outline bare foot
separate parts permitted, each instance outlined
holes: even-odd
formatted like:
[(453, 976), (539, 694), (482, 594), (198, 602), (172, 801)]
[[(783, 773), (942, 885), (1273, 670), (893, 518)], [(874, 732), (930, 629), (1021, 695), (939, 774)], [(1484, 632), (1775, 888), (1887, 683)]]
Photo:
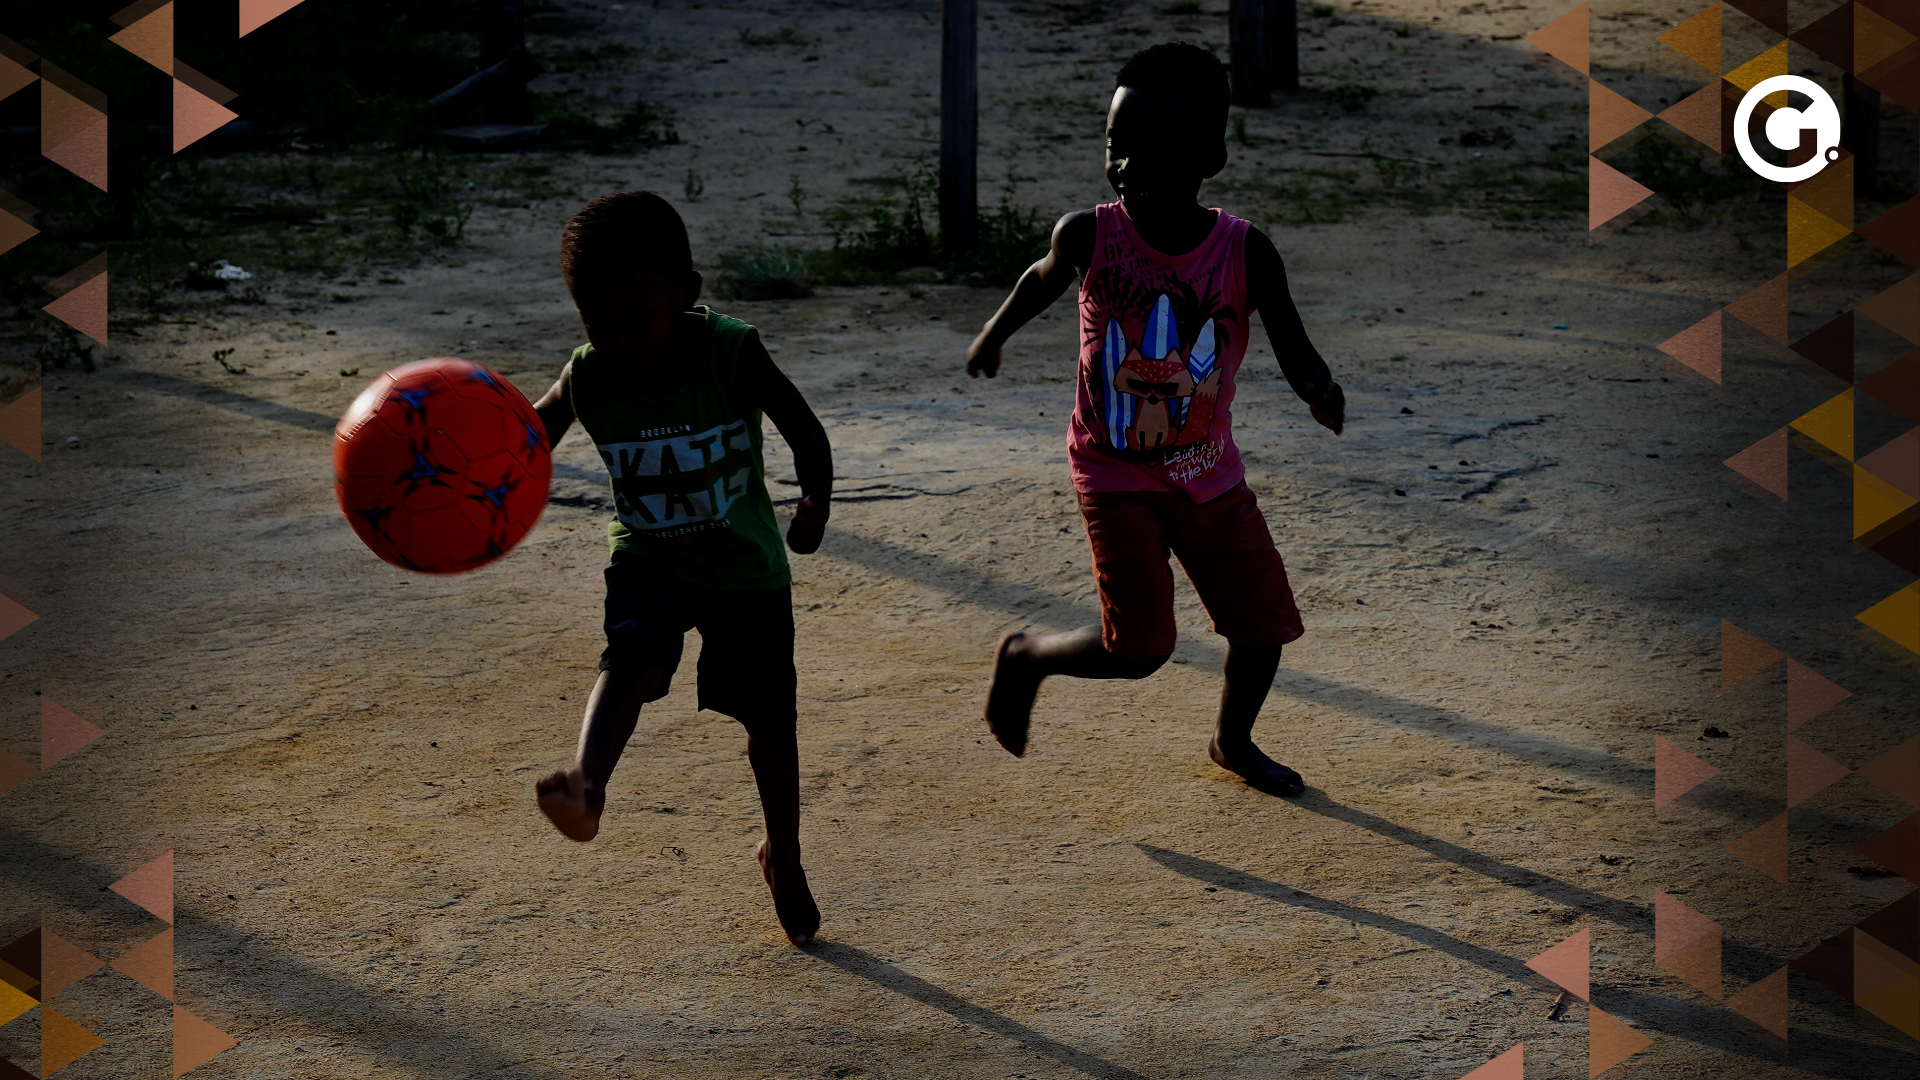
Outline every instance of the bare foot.
[(983, 713), (991, 731), (1000, 745), (1016, 757), (1023, 756), (1026, 748), (1031, 714), (1041, 679), (1030, 672), (1028, 662), (1017, 650), (1027, 635), (1021, 631), (1011, 631), (1001, 638), (996, 648), (994, 670)]
[(604, 808), (604, 790), (597, 786), (589, 786), (583, 773), (578, 767), (568, 772), (556, 772), (535, 784), (539, 808), (561, 833), (578, 842), (589, 842), (597, 835), (600, 818)]
[(1244, 778), (1249, 786), (1269, 794), (1287, 797), (1299, 796), (1304, 790), (1304, 779), (1295, 771), (1272, 760), (1250, 741), (1230, 754), (1224, 751), (1216, 734), (1209, 746), (1209, 756), (1217, 765)]
[(756, 856), (774, 901), (777, 916), (789, 940), (796, 946), (805, 946), (814, 940), (820, 924), (820, 912), (808, 887), (804, 870), (797, 858), (777, 867), (771, 858), (769, 841), (763, 840), (756, 849)]

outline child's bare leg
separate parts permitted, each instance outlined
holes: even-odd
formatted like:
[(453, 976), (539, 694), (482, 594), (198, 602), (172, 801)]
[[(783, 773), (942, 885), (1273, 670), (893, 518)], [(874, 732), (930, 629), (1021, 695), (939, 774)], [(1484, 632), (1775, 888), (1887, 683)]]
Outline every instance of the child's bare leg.
[(1225, 681), (1219, 714), (1208, 754), (1216, 764), (1245, 778), (1249, 785), (1267, 793), (1285, 796), (1300, 795), (1304, 789), (1304, 781), (1297, 772), (1268, 758), (1251, 740), (1251, 729), (1270, 690), (1281, 656), (1281, 647), (1230, 646), (1225, 665)]
[(601, 671), (589, 698), (573, 769), (555, 772), (535, 785), (539, 807), (559, 830), (574, 841), (587, 842), (597, 834), (606, 784), (636, 726), (642, 704), (658, 684), (660, 672), (613, 670)]
[(1101, 627), (1096, 624), (1060, 633), (1032, 635), (1016, 630), (1005, 635), (997, 645), (994, 670), (984, 712), (991, 730), (1003, 747), (1018, 757), (1024, 753), (1032, 708), (1041, 681), (1050, 674), (1093, 679), (1142, 679), (1158, 670), (1168, 657), (1128, 657), (1111, 653), (1103, 646)]
[(762, 805), (766, 837), (755, 851), (783, 929), (794, 945), (803, 946), (811, 942), (820, 925), (820, 912), (809, 889), (800, 858), (799, 831), (799, 782), (796, 738), (791, 724), (749, 728), (748, 754)]

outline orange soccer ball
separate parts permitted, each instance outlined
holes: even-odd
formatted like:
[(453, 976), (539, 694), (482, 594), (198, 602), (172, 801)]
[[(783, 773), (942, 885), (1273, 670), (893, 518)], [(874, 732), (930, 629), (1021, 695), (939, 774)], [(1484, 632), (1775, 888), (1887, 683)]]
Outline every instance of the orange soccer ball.
[(552, 464), (543, 422), (516, 386), (480, 364), (443, 356), (406, 363), (379, 376), (356, 398), (335, 428), (334, 469), (337, 500), (357, 535), (377, 556), (396, 566), (427, 573), (456, 573), (475, 569), (510, 551), (532, 528), (548, 501)]

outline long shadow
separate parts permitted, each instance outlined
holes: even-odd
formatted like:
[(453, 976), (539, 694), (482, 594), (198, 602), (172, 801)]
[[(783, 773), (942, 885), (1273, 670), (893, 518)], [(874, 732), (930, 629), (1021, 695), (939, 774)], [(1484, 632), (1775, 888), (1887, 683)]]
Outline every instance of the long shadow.
[[(1393, 726), (1415, 730), (1449, 742), (1497, 749), (1504, 755), (1535, 766), (1576, 775), (1642, 796), (1651, 794), (1652, 769), (1612, 754), (1513, 729), (1455, 710), (1423, 704), (1366, 687), (1283, 668), (1273, 688), (1294, 698), (1331, 706)], [(908, 580), (982, 609), (1040, 620), (1044, 616), (1063, 628), (1099, 622), (1098, 610), (1019, 582), (998, 577), (888, 540), (840, 530), (830, 530), (821, 552), (855, 562), (869, 570)], [(1722, 784), (1714, 786), (1715, 807), (1758, 825), (1779, 813), (1779, 795), (1748, 791)], [(1208, 639), (1181, 641), (1181, 649), (1216, 667), (1224, 661), (1224, 653)], [(1841, 821), (1816, 808), (1808, 810), (1808, 823), (1828, 824)]]
[[(434, 998), (425, 995), (419, 1007), (321, 969), (275, 943), (223, 921), (192, 902), (186, 889), (176, 892), (175, 925), (189, 928), (176, 938), (176, 966), (217, 971), (222, 982), (281, 1016), (294, 1016), (325, 1030), (330, 1037), (364, 1046), (385, 1062), (415, 1076), (467, 1080), (475, 1076), (558, 1077), (558, 1071), (528, 1061), (527, 1055), (504, 1043), (508, 1035), (477, 1023), (472, 1030), (452, 1025), (432, 1011)], [(59, 867), (58, 874), (70, 880), (111, 881), (120, 876), (94, 861), (12, 829), (0, 829), (0, 849), (12, 867)], [(61, 889), (41, 875), (17, 875), (10, 871), (8, 885), (39, 892), (41, 904), (58, 909), (84, 909), (88, 901), (63, 902)]]
[[(1643, 794), (1650, 790), (1650, 769), (1608, 753), (1517, 730), (1453, 710), (1423, 704), (1361, 686), (1283, 668), (1274, 688), (1292, 697), (1334, 707), (1451, 742), (1492, 747), (1517, 760)], [(1098, 622), (1098, 610), (1027, 585), (979, 572), (935, 555), (886, 540), (831, 529), (822, 550), (873, 570), (933, 588), (964, 602), (1000, 613), (1053, 616), (1062, 628)], [(331, 433), (334, 417), (280, 405), (192, 380), (123, 368), (108, 369), (114, 378), (159, 388), (245, 415), (280, 422), (318, 433)], [(1722, 783), (1698, 799), (1711, 801), (1713, 808), (1758, 825), (1778, 813), (1778, 794), (1747, 791)], [(1224, 653), (1208, 639), (1182, 641), (1182, 650), (1215, 667), (1224, 662)], [(598, 483), (603, 473), (555, 461), (555, 476)], [(1816, 808), (1806, 812), (1808, 824), (1859, 828), (1858, 824)]]
[(902, 970), (852, 945), (824, 943), (809, 953), (853, 975), (945, 1013), (975, 1027), (1013, 1041), (1024, 1048), (1060, 1062), (1088, 1076), (1109, 1080), (1148, 1080), (1140, 1074), (1064, 1044)]
[[(1533, 981), (1538, 979), (1521, 960), (1461, 940), (1442, 931), (1319, 896), (1198, 857), (1146, 844), (1135, 845), (1143, 854), (1169, 870), (1193, 880), (1388, 932), (1504, 977)], [(1644, 1033), (1663, 1035), (1717, 1051), (1778, 1063), (1783, 1056), (1744, 1033), (1722, 1013), (1688, 1001), (1611, 987), (1594, 987), (1595, 1002)], [(1860, 1080), (1866, 1076), (1909, 1077), (1920, 1075), (1920, 1055), (1884, 1046), (1867, 1046), (1820, 1032), (1797, 1028), (1792, 1033), (1793, 1067), (1837, 1080)], [(1869, 1063), (1880, 1072), (1862, 1071)]]
[(121, 367), (102, 368), (101, 375), (121, 382), (155, 389), (205, 403), (239, 414), (286, 424), (315, 433), (331, 434), (339, 418), (260, 399), (195, 380)]

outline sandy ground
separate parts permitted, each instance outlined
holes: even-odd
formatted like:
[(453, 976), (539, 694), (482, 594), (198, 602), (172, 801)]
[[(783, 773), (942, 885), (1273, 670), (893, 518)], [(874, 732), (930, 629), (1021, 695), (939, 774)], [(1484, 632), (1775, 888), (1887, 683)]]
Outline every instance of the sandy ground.
[[(177, 847), (181, 1000), (242, 1041), (195, 1075), (246, 1077), (1453, 1077), (1524, 1041), (1531, 1078), (1586, 1075), (1586, 1006), (1546, 1020), (1553, 992), (1521, 965), (1581, 927), (1594, 932), (1594, 1003), (1656, 1039), (1621, 1076), (1908, 1077), (1920, 1070), (1915, 1043), (1796, 973), (1790, 1049), (1652, 965), (1652, 892), (1665, 889), (1724, 925), (1730, 994), (1909, 889), (1899, 878), (1854, 875), (1855, 845), (1910, 811), (1859, 779), (1845, 781), (1794, 811), (1793, 885), (1778, 887), (1719, 850), (1784, 804), (1783, 695), (1778, 671), (1719, 701), (1718, 620), (1731, 618), (1856, 692), (1799, 735), (1853, 765), (1914, 734), (1913, 667), (1858, 633), (1852, 616), (1905, 581), (1850, 545), (1844, 476), (1795, 450), (1790, 511), (1732, 484), (1720, 461), (1838, 390), (1825, 375), (1730, 321), (1726, 390), (1705, 387), (1650, 346), (1774, 274), (1782, 226), (1746, 252), (1723, 230), (1633, 229), (1591, 249), (1577, 224), (1502, 230), (1463, 216), (1399, 217), (1275, 231), (1308, 325), (1349, 393), (1351, 428), (1335, 439), (1287, 393), (1262, 339), (1248, 352), (1236, 411), (1249, 474), (1285, 553), (1309, 631), (1288, 653), (1256, 738), (1308, 776), (1309, 794), (1288, 802), (1257, 794), (1204, 759), (1223, 646), (1182, 581), (1177, 662), (1139, 685), (1048, 684), (1025, 760), (1004, 755), (977, 722), (992, 641), (1008, 627), (1071, 628), (1098, 613), (1061, 445), (1074, 361), (1071, 297), (1014, 342), (1001, 380), (965, 380), (961, 352), (999, 294), (950, 286), (825, 290), (813, 300), (725, 306), (756, 323), (830, 428), (841, 493), (822, 553), (796, 562), (806, 861), (826, 919), (818, 948), (784, 945), (751, 857), (759, 824), (738, 727), (694, 708), (689, 681), (644, 715), (593, 845), (562, 842), (533, 810), (532, 780), (566, 760), (597, 655), (605, 480), (578, 431), (559, 448), (553, 506), (523, 545), (496, 566), (449, 580), (408, 575), (374, 560), (340, 519), (328, 483), (331, 423), (371, 372), (413, 356), (458, 353), (495, 365), (537, 396), (580, 338), (550, 256), (569, 198), (482, 212), (462, 267), (430, 265), (313, 325), (259, 308), (119, 340), (123, 363), (48, 382), (47, 455), (0, 485), (8, 576), (35, 592), (40, 622), (0, 646), (8, 749), (33, 761), (37, 680), (47, 677), (101, 707), (107, 737), (6, 796), (4, 910), (110, 958), (160, 927), (103, 887), (162, 833)], [(707, 172), (707, 192), (685, 208), (702, 258), (783, 228), (769, 209), (804, 154), (818, 192), (924, 149), (933, 90), (931, 6), (681, 7), (579, 10), (584, 32), (630, 35), (663, 56), (646, 92), (681, 109), (688, 143), (629, 159), (561, 159), (561, 172), (583, 193)], [(1056, 10), (987, 4), (985, 96), (1103, 94), (1114, 60), (1169, 21), (1139, 6), (1063, 32)], [(164, 1003), (110, 970), (78, 984), (57, 1006), (109, 1040), (64, 1076), (150, 1076), (169, 1047)], [(1395, 11), (1454, 80), (1536, 72), (1517, 35), (1556, 9)], [(1042, 145), (986, 106), (987, 158), (1030, 142), (1021, 200), (1061, 210), (1099, 198), (1096, 113), (1054, 120), (1067, 138)], [(1853, 252), (1795, 291), (1796, 334), (1891, 283), (1902, 271)], [(1724, 772), (1657, 815), (1651, 803), (1653, 735), (1681, 741)], [(1319, 107), (1307, 101), (1253, 116), (1266, 135), (1233, 169), (1275, 167)], [(781, 24), (839, 46), (733, 55), (725, 73), (707, 61), (741, 30)], [(39, 1032), (31, 1016), (0, 1031), (0, 1056), (32, 1066)], [(859, 145), (788, 150), (796, 111)], [(1529, 74), (1524, 95), (1552, 96), (1573, 131), (1582, 98), (1546, 74)], [(230, 344), (250, 373), (226, 376), (202, 357)], [(778, 498), (795, 494), (783, 446), (770, 461)], [(1891, 359), (1894, 344), (1863, 339), (1863, 369)], [(1897, 429), (1863, 411), (1863, 447)], [(1221, 18), (1172, 20), (1224, 41)]]

